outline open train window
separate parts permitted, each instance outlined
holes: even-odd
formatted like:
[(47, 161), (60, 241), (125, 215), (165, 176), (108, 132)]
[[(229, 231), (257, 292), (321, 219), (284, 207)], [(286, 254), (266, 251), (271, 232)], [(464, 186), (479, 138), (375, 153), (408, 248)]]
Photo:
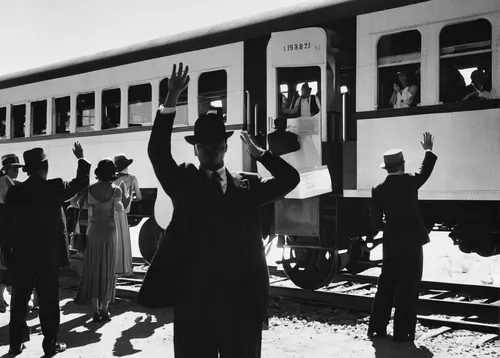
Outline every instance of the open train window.
[[(189, 124), (188, 111), (188, 91), (189, 85), (179, 96), (177, 103), (176, 110), (176, 114), (174, 122), (174, 126), (186, 126)], [(159, 99), (159, 103), (162, 104), (165, 102), (168, 92), (168, 78), (164, 78), (160, 83)]]
[(212, 112), (220, 114), (226, 119), (227, 107), (227, 74), (225, 70), (218, 70), (216, 71), (206, 72), (201, 74), (199, 78), (198, 89), (198, 109), (200, 115)]
[(0, 110), (0, 139), (5, 139), (6, 133), (6, 107), (1, 107)]
[(46, 134), (47, 120), (47, 100), (31, 102), (31, 112), (32, 124), (31, 132), (34, 136), (38, 135), (42, 135)]
[(92, 93), (81, 94), (77, 96), (77, 101), (76, 116), (77, 121), (76, 132), (82, 132), (93, 131), (95, 123), (95, 92), (90, 92)]
[(484, 18), (478, 20), (449, 25), (443, 28), (440, 34), (440, 101), (444, 103), (485, 99), (491, 98), (492, 36), (492, 27), (490, 22)]
[(70, 115), (70, 96), (65, 96), (67, 97), (57, 98), (54, 100), (55, 108), (54, 112), (55, 130), (55, 134), (64, 133), (69, 133)]
[(25, 103), (21, 105), (13, 105), (12, 108), (12, 130), (13, 138), (20, 138), (25, 137), (24, 129), (25, 125), (25, 121), (26, 109)]
[(114, 89), (104, 90), (102, 93), (102, 112), (101, 127), (103, 130), (108, 129), (112, 129), (120, 127), (121, 105), (121, 92), (119, 88)]
[(146, 84), (137, 85), (129, 87), (128, 91), (128, 96), (129, 116), (128, 120), (129, 126), (144, 126), (152, 124), (152, 89), (151, 84), (148, 83)]
[(378, 109), (393, 108), (403, 108), (411, 106), (415, 106), (420, 103), (420, 74), (421, 52), (421, 33), (417, 30), (411, 30), (380, 37), (377, 47), (378, 71)]

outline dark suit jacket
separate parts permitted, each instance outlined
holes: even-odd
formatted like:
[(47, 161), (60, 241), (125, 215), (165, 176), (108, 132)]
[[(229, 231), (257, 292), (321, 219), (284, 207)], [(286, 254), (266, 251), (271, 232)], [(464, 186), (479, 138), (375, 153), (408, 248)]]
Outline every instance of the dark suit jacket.
[(79, 159), (78, 164), (77, 177), (70, 182), (66, 182), (59, 178), (46, 180), (39, 176), (31, 176), (24, 182), (11, 188), (7, 193), (6, 204), (12, 219), (12, 224), (10, 228), (7, 249), (12, 249), (12, 258), (13, 268), (21, 270), (32, 268), (58, 268), (63, 267), (69, 263), (69, 256), (65, 216), (61, 205), (89, 185), (89, 174), (91, 165), (84, 159)]
[(176, 305), (176, 298), (204, 300), (203, 296), (214, 291), (214, 285), (219, 291), (230, 290), (232, 295), (256, 304), (263, 310), (267, 307), (267, 300), (269, 289), (269, 280), (261, 233), (261, 206), (283, 197), (297, 186), (300, 180), (298, 172), (285, 161), (270, 152), (266, 152), (260, 160), (274, 177), (264, 179), (254, 173), (231, 173), (227, 170), (228, 180), (228, 189), (222, 200), (213, 200), (212, 190), (206, 173), (191, 164), (177, 164), (171, 155), (171, 134), (175, 114), (162, 114), (158, 112), (155, 119), (148, 148), (148, 153), (158, 179), (163, 188), (172, 201), (174, 208), (172, 219), (165, 232), (164, 237), (152, 261), (137, 298), (138, 302), (148, 307), (163, 307)]
[[(418, 201), (418, 189), (425, 183), (432, 173), (437, 157), (436, 155), (428, 151), (426, 153), (419, 173), (413, 175), (409, 174), (397, 175), (388, 175), (384, 182), (372, 189), (372, 199), (370, 217), (371, 225), (375, 235), (380, 229), (384, 231), (383, 241), (384, 257), (389, 257), (400, 256), (401, 254), (413, 252), (429, 241), (428, 231), (419, 210)], [(382, 219), (385, 214), (385, 226)]]

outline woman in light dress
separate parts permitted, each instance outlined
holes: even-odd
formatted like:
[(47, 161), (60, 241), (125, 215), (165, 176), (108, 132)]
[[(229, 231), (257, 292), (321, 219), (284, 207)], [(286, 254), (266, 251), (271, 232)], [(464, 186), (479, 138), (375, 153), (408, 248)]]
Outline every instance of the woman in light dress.
[(128, 173), (128, 168), (133, 161), (133, 159), (128, 159), (124, 154), (115, 155), (114, 162), (118, 173), (118, 177), (113, 183), (117, 185), (125, 185), (125, 191), (123, 194), (123, 198), (124, 212), (119, 216), (118, 225), (118, 235), (117, 262), (116, 274), (123, 276), (128, 276), (133, 274), (132, 256), (130, 232), (127, 215), (130, 211), (132, 200), (141, 200), (141, 193), (137, 179), (134, 175)]
[(87, 243), (85, 248), (83, 269), (77, 295), (74, 302), (81, 305), (91, 301), (94, 310), (93, 321), (109, 321), (110, 317), (108, 309), (109, 302), (114, 302), (115, 294), (116, 274), (117, 229), (119, 217), (123, 212), (122, 195), (124, 185), (120, 188), (112, 182), (116, 179), (116, 167), (110, 159), (100, 161), (95, 171), (98, 182), (89, 186), (88, 190), (79, 200), (80, 207), (88, 209)]

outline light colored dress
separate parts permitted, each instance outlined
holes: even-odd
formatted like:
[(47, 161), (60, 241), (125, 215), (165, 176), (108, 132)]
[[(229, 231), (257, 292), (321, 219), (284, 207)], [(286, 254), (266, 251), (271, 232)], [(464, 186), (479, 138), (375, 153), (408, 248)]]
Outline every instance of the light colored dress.
[[(127, 215), (130, 211), (132, 199), (130, 201), (126, 207), (124, 207), (124, 212), (119, 215), (117, 224), (118, 234), (118, 242), (116, 262), (116, 273), (118, 274), (129, 275), (133, 273), (132, 256), (130, 232)], [(119, 187), (122, 181), (127, 189), (125, 195), (127, 198), (131, 193), (135, 192), (138, 197), (140, 197), (140, 191), (136, 177), (130, 174), (119, 174), (119, 177), (113, 182)]]
[(115, 185), (110, 183), (113, 188), (113, 195), (109, 200), (100, 202), (91, 193), (90, 187), (83, 206), (88, 208), (88, 215), (87, 242), (84, 254), (84, 261), (83, 270), (75, 303), (80, 304), (88, 303), (93, 298), (98, 300), (114, 302), (116, 281), (117, 220), (119, 216), (124, 210), (122, 203), (122, 192), (120, 188)]

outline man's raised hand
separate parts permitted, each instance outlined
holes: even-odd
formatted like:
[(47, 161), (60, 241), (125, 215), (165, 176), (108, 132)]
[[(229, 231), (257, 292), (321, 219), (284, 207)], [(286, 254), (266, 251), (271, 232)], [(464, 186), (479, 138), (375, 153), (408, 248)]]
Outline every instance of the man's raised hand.
[(421, 143), (422, 146), (424, 150), (432, 150), (433, 148), (433, 143), (434, 139), (430, 132), (425, 132), (423, 135), (423, 140)]
[(257, 146), (251, 136), (245, 131), (243, 131), (240, 136), (240, 137), (245, 145), (247, 150), (250, 155), (256, 159), (260, 158), (265, 152), (266, 151)]
[(83, 148), (79, 142), (75, 142), (74, 145), (73, 152), (76, 158), (79, 159), (84, 158)]
[(183, 64), (182, 61), (179, 65), (179, 70), (176, 69), (177, 65), (173, 64), (172, 73), (168, 81), (168, 93), (179, 95), (188, 85), (190, 78), (188, 74), (189, 70), (188, 65), (183, 71)]

